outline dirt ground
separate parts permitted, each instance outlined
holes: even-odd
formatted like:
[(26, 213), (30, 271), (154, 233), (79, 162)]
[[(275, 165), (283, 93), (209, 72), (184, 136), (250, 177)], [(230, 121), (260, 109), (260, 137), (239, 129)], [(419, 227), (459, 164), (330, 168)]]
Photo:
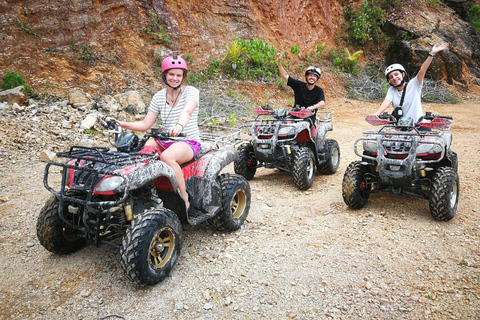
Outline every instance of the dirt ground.
[(479, 103), (473, 100), (460, 104), (450, 105), (424, 104), (424, 110), (454, 117), (452, 150), (459, 156), (460, 198), (457, 214), (450, 222), (434, 221), (429, 212), (428, 201), (410, 196), (383, 194), (372, 195), (366, 207), (360, 210), (351, 210), (343, 203), (341, 188), (344, 171), (349, 163), (357, 159), (353, 151), (353, 143), (363, 130), (372, 129), (363, 118), (377, 109), (378, 105), (342, 99), (329, 103), (329, 108), (335, 112), (334, 130), (327, 135), (338, 141), (341, 149), (341, 162), (337, 173), (327, 176), (317, 174), (312, 188), (307, 191), (297, 191), (289, 174), (277, 170), (261, 169), (250, 183), (252, 191), (252, 205), (246, 224), (237, 232), (224, 234), (215, 232), (206, 224), (184, 233), (184, 243), (179, 262), (167, 279), (154, 287), (143, 287), (133, 284), (123, 275), (120, 267), (118, 250), (107, 245), (86, 247), (77, 253), (64, 256), (51, 254), (40, 245), (36, 237), (36, 219), (49, 194), (43, 185), (43, 171), (45, 164), (27, 150), (19, 151), (13, 146), (21, 141), (8, 141), (8, 131), (27, 130), (16, 121), (0, 116), (3, 135), (0, 161), (0, 319), (378, 319), (480, 319), (480, 171), (478, 157), (480, 150), (480, 132), (477, 125), (480, 118)]

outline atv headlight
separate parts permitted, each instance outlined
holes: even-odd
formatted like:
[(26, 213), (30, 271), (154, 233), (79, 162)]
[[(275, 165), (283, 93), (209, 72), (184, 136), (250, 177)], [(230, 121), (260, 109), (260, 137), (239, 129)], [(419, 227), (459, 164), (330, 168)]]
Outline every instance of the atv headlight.
[(115, 189), (121, 185), (124, 181), (124, 178), (120, 176), (105, 176), (96, 187), (95, 190), (97, 192), (104, 192), (111, 191)]
[(294, 135), (294, 127), (290, 127), (290, 126), (288, 127), (281, 127), (278, 132), (279, 137), (280, 136), (283, 136)]

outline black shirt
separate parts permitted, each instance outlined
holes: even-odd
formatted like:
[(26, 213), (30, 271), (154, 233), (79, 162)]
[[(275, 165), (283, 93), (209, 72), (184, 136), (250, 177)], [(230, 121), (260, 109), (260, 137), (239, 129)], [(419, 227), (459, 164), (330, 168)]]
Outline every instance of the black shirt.
[[(302, 81), (296, 80), (289, 76), (287, 83), (287, 85), (291, 87), (294, 92), (294, 96), (295, 100), (294, 105), (307, 108), (308, 107), (316, 104), (321, 101), (325, 101), (323, 89), (315, 85), (313, 89), (309, 90), (307, 87), (307, 83)], [(312, 112), (316, 115), (317, 109)], [(314, 121), (316, 116), (313, 116), (312, 118)]]

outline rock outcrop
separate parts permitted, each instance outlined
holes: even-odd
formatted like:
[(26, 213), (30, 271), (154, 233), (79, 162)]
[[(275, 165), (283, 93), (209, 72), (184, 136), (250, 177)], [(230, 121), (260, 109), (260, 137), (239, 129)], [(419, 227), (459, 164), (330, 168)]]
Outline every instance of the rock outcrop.
[(21, 106), (26, 106), (28, 103), (28, 98), (26, 94), (25, 95), (25, 90), (23, 86), (19, 86), (17, 87), (12, 89), (1, 91), (0, 92), (0, 103), (5, 102), (9, 104), (10, 105), (17, 104)]

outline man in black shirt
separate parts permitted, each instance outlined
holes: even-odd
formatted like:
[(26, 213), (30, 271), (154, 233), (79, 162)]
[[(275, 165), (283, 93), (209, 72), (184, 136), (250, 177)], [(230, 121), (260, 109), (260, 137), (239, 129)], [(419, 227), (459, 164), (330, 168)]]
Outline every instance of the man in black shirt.
[(325, 106), (325, 99), (323, 89), (315, 85), (321, 76), (321, 72), (320, 68), (313, 66), (308, 67), (305, 73), (305, 82), (291, 78), (287, 73), (281, 63), (283, 52), (277, 54), (277, 63), (280, 75), (294, 91), (294, 96), (295, 100), (294, 105), (297, 106), (304, 107), (315, 114), (311, 118), (315, 124), (315, 121), (317, 109), (321, 108)]

